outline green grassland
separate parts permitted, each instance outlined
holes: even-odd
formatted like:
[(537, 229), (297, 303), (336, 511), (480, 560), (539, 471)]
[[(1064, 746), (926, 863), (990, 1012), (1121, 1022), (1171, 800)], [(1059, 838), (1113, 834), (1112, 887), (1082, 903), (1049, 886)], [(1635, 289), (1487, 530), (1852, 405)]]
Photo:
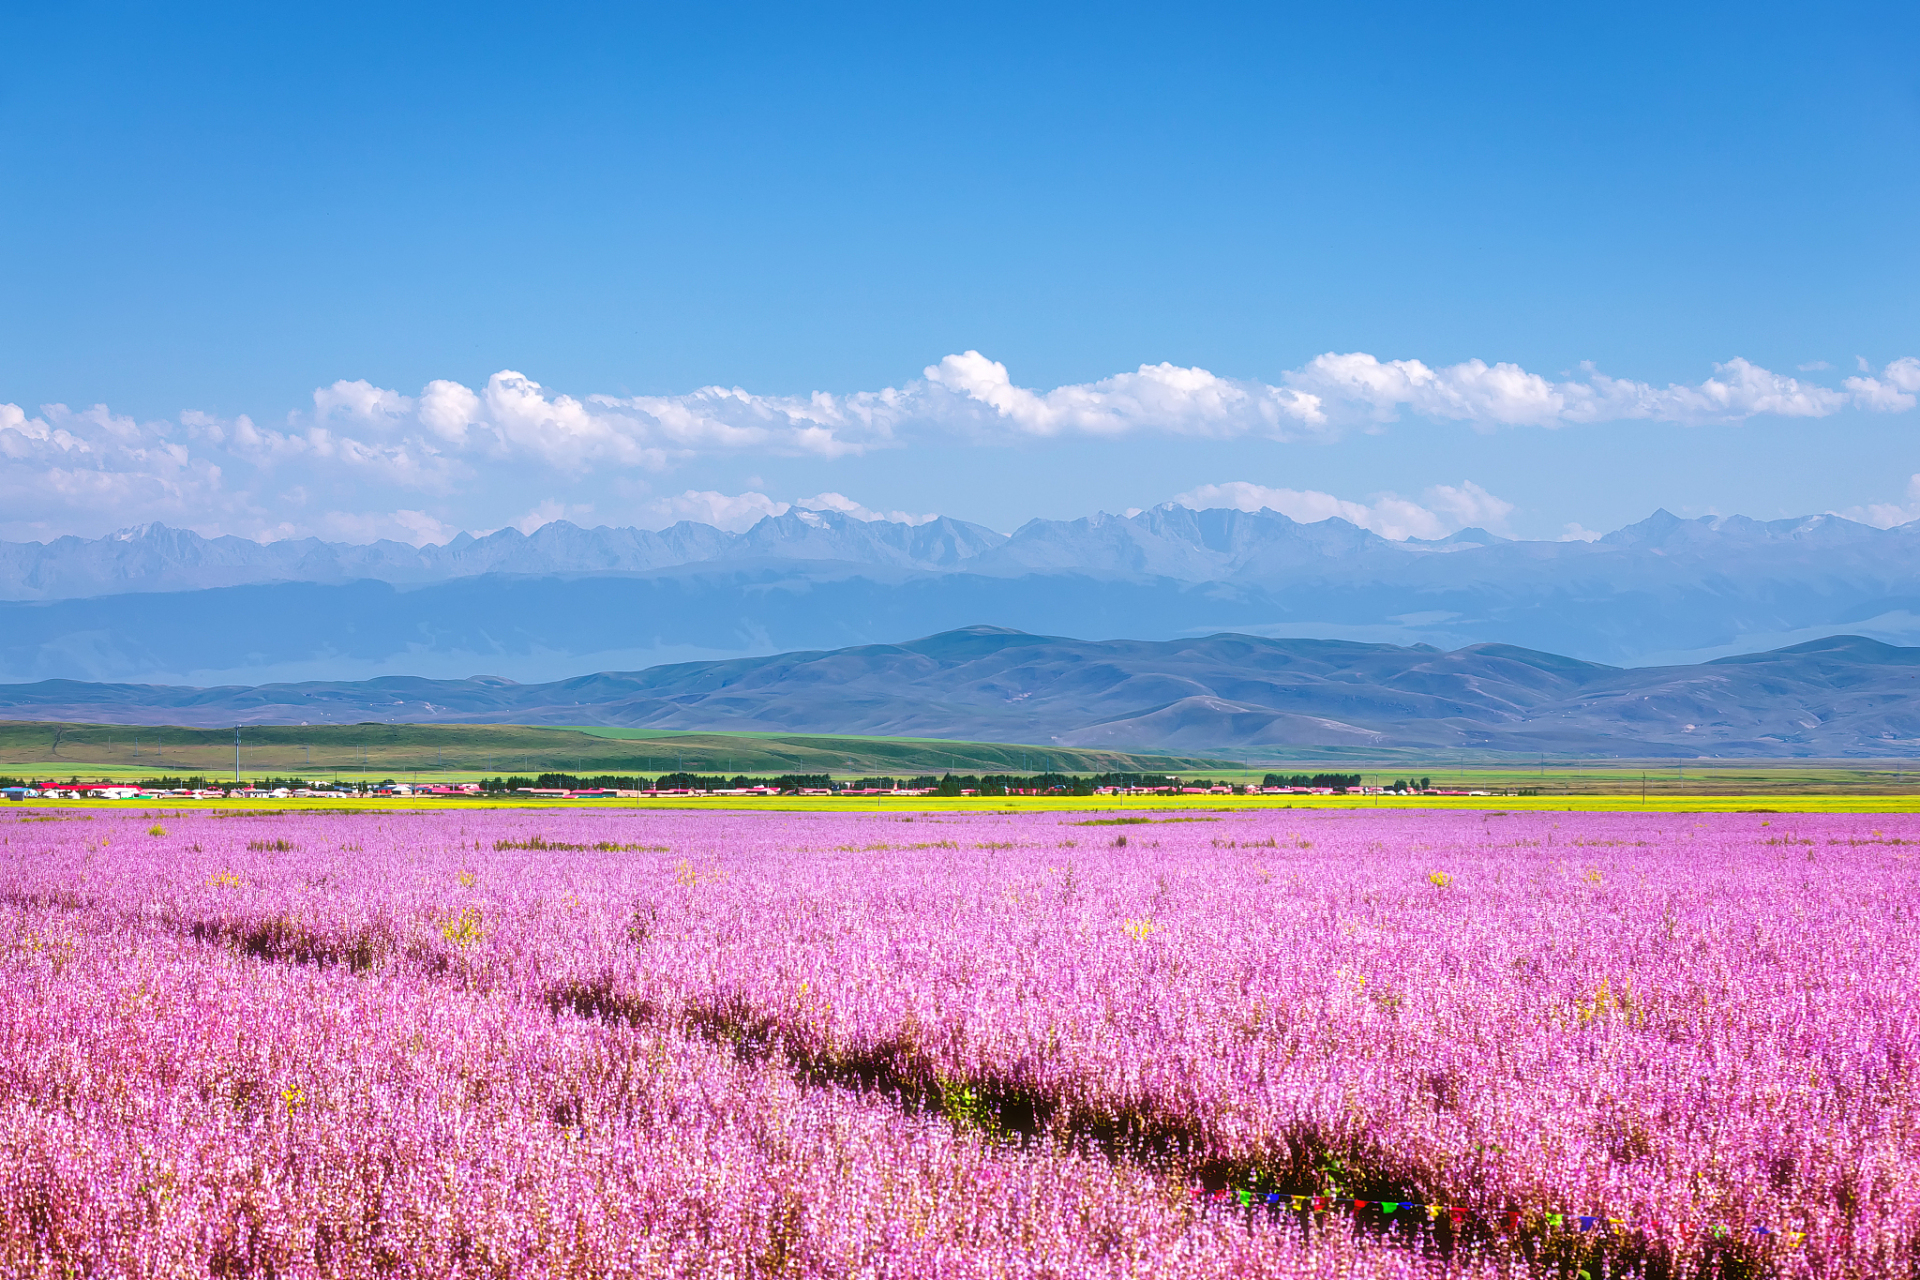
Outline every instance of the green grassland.
[(1452, 761), (1367, 766), (1354, 762), (1289, 767), (1287, 771), (1343, 768), (1360, 773), (1369, 785), (1384, 785), (1407, 777), (1428, 777), (1435, 788), (1490, 791), (1516, 797), (1534, 796), (1545, 802), (1566, 798), (1607, 798), (1633, 802), (1751, 796), (1903, 796), (1920, 791), (1920, 762), (1909, 760), (1811, 760), (1571, 761), (1548, 759), (1531, 763), (1487, 761), (1464, 764)]
[(1737, 813), (1761, 815), (1836, 813), (1912, 813), (1920, 810), (1920, 795), (1779, 795), (1760, 799), (1732, 796), (1650, 797), (1644, 801), (1628, 796), (1517, 797), (1265, 796), (1043, 796), (999, 797), (870, 796), (664, 797), (656, 799), (550, 800), (511, 795), (438, 799), (321, 798), (280, 801), (228, 800), (29, 801), (0, 807), (0, 822), (8, 812), (30, 821), (82, 818), (99, 811), (130, 810), (153, 815), (176, 811), (244, 812), (263, 816), (306, 812), (475, 810), (590, 807), (613, 809), (887, 812), (906, 814), (1057, 812), (1070, 821), (1111, 826), (1119, 816), (1127, 823), (1214, 821), (1254, 812), (1277, 810), (1322, 811), (1461, 810), (1487, 813), (1489, 817), (1518, 812), (1566, 812)]
[[(1909, 808), (1920, 789), (1920, 762), (1902, 760), (1782, 761), (1613, 761), (1476, 758), (1455, 753), (1393, 752), (1369, 758), (1348, 751), (1175, 755), (904, 738), (471, 725), (252, 726), (241, 730), (241, 776), (465, 782), (488, 776), (549, 773), (655, 775), (683, 771), (712, 775), (830, 774), (837, 777), (1115, 772), (1170, 773), (1236, 783), (1259, 782), (1265, 773), (1357, 772), (1368, 786), (1426, 777), (1437, 788), (1491, 792), (1486, 797), (1235, 797), (1230, 803), (1330, 807), (1421, 805), (1527, 808), (1725, 808), (1742, 798), (1782, 810), (1833, 805)], [(176, 776), (233, 777), (233, 730), (0, 721), (0, 774), (88, 781)], [(1138, 797), (1098, 801), (1122, 807), (1228, 803), (1226, 797)], [(989, 808), (1055, 802), (982, 798), (941, 801), (938, 807)], [(852, 800), (808, 801), (843, 806)]]
[[(548, 773), (653, 775), (683, 771), (705, 774), (829, 774), (845, 776), (1059, 772), (1184, 772), (1220, 763), (1201, 757), (921, 739), (720, 733), (681, 733), (495, 725), (373, 724), (245, 727), (240, 732), (240, 773), (245, 777), (272, 775), (349, 780), (386, 777), (457, 782), (487, 776)], [(234, 776), (234, 730), (15, 721), (0, 721), (0, 772), (22, 776), (92, 780), (180, 775)]]

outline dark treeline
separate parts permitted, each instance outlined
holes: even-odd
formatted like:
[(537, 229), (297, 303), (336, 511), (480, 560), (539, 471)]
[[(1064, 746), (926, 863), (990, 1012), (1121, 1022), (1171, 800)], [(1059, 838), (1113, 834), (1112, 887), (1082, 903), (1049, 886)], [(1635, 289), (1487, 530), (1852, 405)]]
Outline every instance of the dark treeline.
[[(925, 790), (944, 796), (1030, 794), (1090, 795), (1102, 788), (1162, 790), (1216, 785), (1213, 779), (1141, 773), (1062, 774), (958, 774), (836, 779), (827, 774), (739, 775), (708, 775), (680, 772), (656, 776), (603, 774), (591, 775), (551, 772), (532, 776), (514, 775), (485, 778), (479, 785), (486, 793), (511, 793), (522, 789), (640, 791), (721, 791), (767, 788), (783, 792), (810, 791)], [(1361, 783), (1361, 774), (1268, 774), (1262, 784), (1267, 787), (1357, 788)], [(155, 790), (233, 787), (233, 782), (200, 775), (152, 777), (139, 784)], [(252, 778), (247, 784), (258, 790), (305, 788), (313, 784), (301, 777)], [(68, 783), (0, 777), (0, 786), (79, 786), (78, 779)], [(380, 781), (358, 780), (334, 786), (350, 791), (393, 783), (392, 777)], [(1426, 790), (1428, 778), (1396, 780), (1393, 790)]]
[(1333, 788), (1337, 790), (1359, 787), (1361, 783), (1361, 775), (1324, 773), (1311, 775), (1301, 774), (1286, 775), (1269, 773), (1264, 778), (1263, 787), (1321, 788)]
[(1072, 775), (1059, 773), (1021, 774), (882, 776), (838, 780), (829, 775), (725, 776), (678, 772), (651, 778), (640, 775), (579, 775), (563, 773), (486, 778), (480, 785), (486, 792), (510, 792), (525, 788), (552, 790), (667, 790), (722, 791), (766, 787), (782, 791), (932, 790), (941, 795), (958, 795), (968, 791), (987, 796), (1020, 793), (1090, 795), (1099, 787), (1162, 789), (1213, 785), (1210, 779), (1183, 779), (1169, 775), (1130, 773)]
[[(1170, 775), (1134, 773), (1106, 773), (1087, 775), (1045, 773), (1036, 775), (947, 775), (937, 780), (937, 794), (958, 795), (965, 791), (973, 791), (981, 795), (1003, 795), (1011, 793), (1090, 795), (1098, 788), (1167, 789), (1186, 787), (1210, 787), (1215, 784), (1209, 778), (1185, 779)], [(935, 784), (935, 780), (927, 779), (924, 784)]]
[(899, 779), (888, 777), (865, 778), (849, 781), (836, 781), (828, 775), (726, 776), (677, 772), (651, 778), (639, 775), (577, 775), (565, 773), (546, 773), (533, 777), (518, 776), (496, 777), (483, 780), (482, 789), (489, 792), (509, 792), (524, 788), (580, 790), (673, 790), (718, 791), (768, 787), (784, 791), (799, 790), (893, 789), (897, 786), (932, 788), (940, 781), (934, 777)]

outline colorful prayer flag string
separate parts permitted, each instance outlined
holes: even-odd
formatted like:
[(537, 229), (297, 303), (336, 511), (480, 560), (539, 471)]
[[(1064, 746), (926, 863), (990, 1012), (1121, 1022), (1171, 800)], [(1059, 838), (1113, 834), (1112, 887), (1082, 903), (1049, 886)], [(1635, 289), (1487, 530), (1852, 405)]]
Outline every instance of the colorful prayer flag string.
[[(1453, 1231), (1463, 1230), (1474, 1215), (1470, 1207), (1445, 1204), (1351, 1198), (1352, 1213), (1358, 1216), (1373, 1208), (1384, 1217), (1416, 1222), (1422, 1218), (1436, 1226), (1444, 1215)], [(1339, 1203), (1329, 1196), (1255, 1191), (1250, 1188), (1207, 1190), (1194, 1188), (1193, 1198), (1218, 1203), (1236, 1201), (1245, 1208), (1257, 1203), (1276, 1208), (1286, 1206), (1296, 1213), (1325, 1214)], [(1538, 1216), (1549, 1231), (1570, 1230), (1581, 1233), (1604, 1231), (1623, 1236), (1632, 1231), (1659, 1233), (1665, 1224), (1657, 1220), (1637, 1221), (1617, 1216), (1568, 1214), (1563, 1211), (1541, 1211)], [(1804, 1245), (1808, 1233), (1760, 1224), (1750, 1227), (1749, 1235), (1796, 1249)], [(1673, 1224), (1683, 1243), (1690, 1243), (1697, 1231), (1703, 1230), (1716, 1238), (1727, 1238), (1732, 1229), (1725, 1223), (1699, 1224), (1684, 1220)], [(1522, 1232), (1528, 1215), (1522, 1210), (1506, 1209), (1487, 1221), (1509, 1235)]]

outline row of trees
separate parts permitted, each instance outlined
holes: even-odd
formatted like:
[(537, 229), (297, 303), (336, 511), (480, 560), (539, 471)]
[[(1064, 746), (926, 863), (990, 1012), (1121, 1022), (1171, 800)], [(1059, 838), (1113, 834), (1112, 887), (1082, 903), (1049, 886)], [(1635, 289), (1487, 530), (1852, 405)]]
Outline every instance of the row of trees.
[[(893, 788), (898, 780), (891, 778), (872, 778), (838, 782), (828, 775), (726, 776), (677, 772), (651, 778), (640, 775), (577, 775), (566, 773), (545, 773), (534, 776), (509, 776), (484, 779), (480, 784), (485, 793), (512, 792), (523, 788), (581, 790), (677, 790), (720, 791), (769, 786), (780, 790)], [(937, 786), (938, 778), (904, 780), (906, 786)]]
[[(1213, 786), (1212, 779), (1141, 773), (1064, 774), (1060, 773), (871, 777), (843, 781), (825, 774), (760, 776), (671, 773), (652, 778), (641, 775), (579, 775), (551, 771), (533, 776), (500, 776), (482, 780), (481, 789), (488, 793), (509, 793), (523, 788), (581, 790), (667, 790), (722, 791), (766, 787), (782, 791), (817, 790), (931, 790), (940, 795), (959, 795), (966, 791), (988, 796), (1015, 793), (1090, 795), (1100, 788), (1162, 789)], [(1361, 786), (1359, 773), (1267, 774), (1261, 784), (1266, 787), (1329, 788), (1340, 792)], [(148, 778), (143, 785), (160, 789), (219, 787), (232, 784), (195, 776)], [(306, 779), (270, 777), (251, 781), (257, 789), (305, 787)], [(1430, 777), (1394, 780), (1394, 791), (1425, 791), (1431, 788)], [(0, 786), (77, 785), (44, 783), (0, 777)], [(345, 789), (379, 784), (357, 781)]]
[(1355, 773), (1288, 774), (1267, 773), (1263, 782), (1263, 787), (1320, 788), (1329, 788), (1340, 790), (1361, 786), (1361, 774)]
[[(1170, 775), (1135, 773), (1108, 773), (1077, 775), (1050, 772), (1032, 775), (1010, 774), (874, 777), (845, 780), (826, 775), (728, 776), (678, 772), (651, 778), (640, 775), (545, 773), (534, 776), (504, 776), (485, 779), (480, 786), (488, 793), (510, 792), (523, 788), (582, 790), (669, 790), (724, 791), (768, 786), (780, 790), (932, 790), (941, 795), (957, 795), (969, 791), (986, 796), (1019, 793), (1090, 795), (1098, 788), (1164, 788), (1214, 785), (1210, 779), (1184, 779)], [(1358, 775), (1317, 775), (1312, 785), (1358, 785)], [(1318, 778), (1351, 776), (1352, 782), (1324, 783)], [(1270, 780), (1267, 785), (1290, 785)], [(1291, 785), (1310, 785), (1304, 781)]]

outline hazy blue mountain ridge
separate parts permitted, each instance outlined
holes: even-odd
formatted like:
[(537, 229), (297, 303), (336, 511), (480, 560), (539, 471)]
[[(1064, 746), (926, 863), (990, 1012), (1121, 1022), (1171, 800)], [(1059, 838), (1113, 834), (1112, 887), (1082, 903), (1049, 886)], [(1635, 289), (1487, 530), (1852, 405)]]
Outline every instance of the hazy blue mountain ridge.
[(641, 572), (721, 560), (787, 559), (844, 561), (879, 566), (949, 568), (1004, 540), (1004, 536), (978, 525), (942, 518), (919, 525), (860, 521), (840, 513), (793, 510), (736, 535), (705, 524), (684, 521), (660, 531), (602, 526), (587, 530), (566, 521), (551, 521), (528, 535), (509, 527), (478, 538), (462, 533), (444, 545), (413, 546), (391, 540), (362, 544), (331, 543), (311, 538), (262, 543), (231, 536), (210, 539), (155, 523), (97, 539), (60, 538), (48, 543), (0, 543), (0, 600), (51, 600), (140, 591), (170, 591), (279, 582), (343, 583), (366, 579), (408, 585), (490, 574)]
[(511, 529), (431, 547), (208, 539), (154, 525), (101, 539), (0, 545), (0, 612), (0, 680), (74, 679), (209, 684), (493, 674), (536, 683), (591, 669), (632, 669), (673, 661), (845, 647), (941, 632), (983, 621), (1028, 632), (1161, 640), (1223, 632), (1441, 647), (1497, 642), (1612, 664), (1680, 664), (1846, 632), (1895, 643), (1920, 640), (1920, 524), (1884, 530), (1830, 516), (1764, 522), (1735, 517), (1683, 520), (1663, 511), (1592, 543), (1507, 540), (1473, 529), (1434, 542), (1386, 540), (1338, 518), (1304, 525), (1278, 513), (1162, 507), (1135, 515), (1030, 522), (1009, 537), (957, 520), (911, 525), (794, 509), (737, 534), (689, 522), (659, 532), (550, 523), (528, 536)]
[(84, 720), (147, 724), (442, 722), (609, 725), (663, 729), (879, 734), (1086, 746), (1206, 750), (1317, 746), (1465, 749), (1613, 756), (1912, 756), (1920, 746), (1920, 650), (1846, 636), (1691, 666), (1622, 669), (1506, 645), (1481, 644), (1455, 650), (1222, 634), (1172, 641), (1085, 641), (972, 626), (910, 642), (598, 673), (538, 685), (485, 678), (442, 681), (406, 678), (214, 688), (53, 681), (0, 687), (0, 718)]
[(1737, 516), (1683, 520), (1664, 511), (1591, 542), (1515, 541), (1470, 528), (1440, 540), (1391, 541), (1338, 518), (1303, 524), (1274, 511), (1196, 510), (1168, 505), (1127, 516), (1099, 514), (1072, 521), (1031, 520), (1009, 537), (975, 524), (942, 517), (922, 524), (858, 520), (838, 512), (795, 509), (765, 518), (740, 535), (688, 521), (660, 531), (551, 522), (526, 535), (511, 527), (477, 538), (464, 533), (442, 546), (381, 541), (365, 545), (294, 539), (265, 544), (230, 536), (209, 539), (154, 523), (95, 539), (64, 537), (48, 543), (0, 543), (0, 600), (40, 600), (282, 582), (349, 582), (365, 578), (408, 586), (486, 574), (641, 573), (681, 566), (764, 560), (831, 561), (870, 566), (1013, 575), (1035, 572), (1264, 584), (1363, 573), (1414, 586), (1482, 576), (1521, 564), (1602, 565), (1605, 571), (1705, 560), (1733, 569), (1757, 558), (1771, 567), (1797, 564), (1810, 573), (1870, 570), (1908, 581), (1914, 567), (1885, 561), (1920, 549), (1920, 522), (1885, 531), (1830, 515), (1764, 522)]

